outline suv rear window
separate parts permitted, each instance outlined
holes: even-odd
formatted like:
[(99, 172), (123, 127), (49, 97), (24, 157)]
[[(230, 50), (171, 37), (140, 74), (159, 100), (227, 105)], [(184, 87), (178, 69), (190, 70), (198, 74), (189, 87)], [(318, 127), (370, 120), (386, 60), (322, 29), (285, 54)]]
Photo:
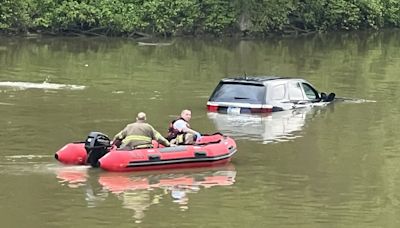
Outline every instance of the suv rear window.
[(220, 102), (232, 102), (241, 103), (260, 104), (264, 104), (265, 102), (266, 87), (262, 85), (251, 84), (225, 83), (220, 83), (215, 90), (211, 96), (209, 101)]

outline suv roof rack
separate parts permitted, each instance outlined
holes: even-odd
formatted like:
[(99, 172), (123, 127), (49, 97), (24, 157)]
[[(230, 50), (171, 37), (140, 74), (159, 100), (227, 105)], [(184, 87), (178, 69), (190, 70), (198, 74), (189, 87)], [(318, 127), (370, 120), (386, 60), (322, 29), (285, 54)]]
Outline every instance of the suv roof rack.
[(272, 76), (239, 76), (235, 77), (231, 77), (223, 79), (224, 80), (236, 80), (245, 81), (262, 82), (271, 80), (282, 79), (286, 79), (289, 77)]

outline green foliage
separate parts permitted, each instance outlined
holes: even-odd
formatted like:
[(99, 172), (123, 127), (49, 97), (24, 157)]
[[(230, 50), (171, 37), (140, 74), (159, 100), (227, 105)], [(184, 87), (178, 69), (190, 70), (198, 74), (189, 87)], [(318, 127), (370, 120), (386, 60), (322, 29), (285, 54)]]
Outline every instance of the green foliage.
[(295, 13), (297, 18), (303, 23), (303, 27), (306, 29), (310, 28), (314, 30), (324, 30), (324, 19), (326, 10), (325, 8), (326, 0), (305, 0), (303, 1), (299, 1), (297, 10)]
[(325, 11), (324, 16), (325, 20), (323, 24), (323, 29), (343, 29), (347, 30), (352, 29), (356, 29), (359, 27), (360, 17), (360, 9), (354, 4), (347, 0), (337, 0), (333, 1), (327, 1), (327, 4), (325, 6)]
[(165, 36), (187, 34), (201, 34), (205, 33), (219, 35), (240, 29), (245, 28), (246, 33), (254, 34), (258, 33), (283, 32), (288, 28), (300, 29), (306, 31), (345, 30), (364, 28), (372, 28), (377, 29), (387, 26), (400, 27), (400, 0), (394, 0), (162, 0), (24, 0), (0, 0), (0, 30), (23, 32), (31, 30), (52, 31), (84, 31), (89, 32), (94, 31), (107, 35), (125, 35), (137, 32), (157, 34)]
[(36, 0), (32, 0), (33, 4), (33, 8), (31, 18), (32, 16), (32, 21), (33, 27), (40, 28), (47, 28), (51, 27), (53, 18), (53, 10), (56, 9), (56, 5), (55, 1), (51, 0), (44, 0), (40, 1)]
[(166, 0), (162, 1), (156, 0), (151, 0), (147, 1), (143, 1), (143, 5), (142, 9), (143, 14), (142, 21), (144, 21), (148, 24), (147, 29), (154, 33), (161, 33), (163, 34), (170, 33), (174, 34), (178, 31), (189, 31), (193, 28), (194, 22), (199, 15), (199, 11), (195, 4), (195, 1), (185, 0), (178, 1), (172, 0)]
[(363, 25), (365, 27), (369, 27), (377, 29), (383, 26), (384, 22), (383, 13), (383, 5), (381, 1), (382, 0), (360, 0), (354, 3), (357, 5), (360, 10), (361, 16), (362, 17), (359, 25)]
[(283, 29), (283, 26), (289, 24), (289, 14), (295, 9), (294, 0), (248, 0), (249, 8), (249, 12), (251, 16), (251, 20), (254, 26), (254, 31), (261, 32), (279, 31)]
[(234, 6), (231, 1), (221, 0), (199, 0), (199, 5), (200, 17), (198, 21), (198, 25), (203, 28), (204, 31), (216, 34), (221, 34), (225, 30), (233, 25), (236, 20), (237, 14), (238, 14)]
[(317, 30), (344, 30), (357, 29), (361, 27), (378, 29), (384, 25), (384, 19), (383, 14), (385, 8), (381, 1), (392, 1), (390, 0), (355, 0), (351, 1), (347, 0), (304, 0), (299, 2), (298, 13), (304, 22), (306, 27), (313, 28)]
[(385, 24), (392, 26), (400, 26), (400, 1), (398, 0), (381, 0), (383, 11), (383, 20)]
[(136, 28), (140, 28), (144, 26), (141, 22), (140, 19), (139, 9), (137, 4), (129, 3), (130, 2), (125, 3), (120, 1), (106, 0), (96, 0), (91, 2), (92, 6), (97, 9), (98, 12), (96, 14), (97, 16), (95, 22), (96, 22), (96, 26), (106, 28), (109, 32), (114, 33), (124, 33), (132, 31)]
[(31, 24), (31, 19), (29, 13), (31, 1), (29, 0), (0, 0), (0, 29), (16, 28), (16, 30), (25, 31)]

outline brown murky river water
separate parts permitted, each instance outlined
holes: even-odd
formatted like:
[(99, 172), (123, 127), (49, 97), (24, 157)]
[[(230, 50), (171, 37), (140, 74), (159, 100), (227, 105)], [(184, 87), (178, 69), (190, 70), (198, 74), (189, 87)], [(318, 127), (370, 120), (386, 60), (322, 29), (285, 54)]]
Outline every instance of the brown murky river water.
[[(282, 38), (259, 40), (241, 40), (226, 39), (216, 40), (182, 39), (162, 41), (170, 45), (151, 46), (124, 39), (60, 38), (27, 39), (21, 38), (0, 38), (0, 219), (2, 227), (305, 227), (400, 227), (400, 221), (400, 100), (400, 30), (390, 30), (378, 32), (341, 33), (295, 38)], [(65, 166), (55, 161), (53, 154), (67, 142), (83, 140), (90, 131), (100, 131), (112, 136), (132, 120), (139, 111), (146, 111), (150, 124), (165, 134), (169, 123), (184, 107), (192, 110), (192, 127), (204, 133), (221, 132), (236, 139), (239, 150), (229, 165), (210, 169), (172, 170), (143, 173), (110, 173), (85, 167)], [(227, 76), (244, 75), (271, 75), (304, 77), (320, 90), (352, 99), (321, 108), (277, 113), (267, 116), (238, 116), (207, 113), (205, 106), (207, 99), (220, 79)]]

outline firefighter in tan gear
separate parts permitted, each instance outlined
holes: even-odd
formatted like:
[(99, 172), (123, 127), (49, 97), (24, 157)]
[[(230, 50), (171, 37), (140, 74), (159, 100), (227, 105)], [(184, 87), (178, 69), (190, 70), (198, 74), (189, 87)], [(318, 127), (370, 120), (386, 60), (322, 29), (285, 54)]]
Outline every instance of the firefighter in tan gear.
[(161, 144), (165, 146), (171, 146), (168, 140), (167, 140), (157, 131), (149, 124), (146, 121), (146, 114), (143, 112), (139, 112), (136, 118), (136, 122), (129, 124), (122, 130), (114, 136), (113, 141), (114, 143), (119, 140), (123, 140), (120, 148), (125, 149), (134, 149), (153, 148), (152, 140), (155, 140)]

